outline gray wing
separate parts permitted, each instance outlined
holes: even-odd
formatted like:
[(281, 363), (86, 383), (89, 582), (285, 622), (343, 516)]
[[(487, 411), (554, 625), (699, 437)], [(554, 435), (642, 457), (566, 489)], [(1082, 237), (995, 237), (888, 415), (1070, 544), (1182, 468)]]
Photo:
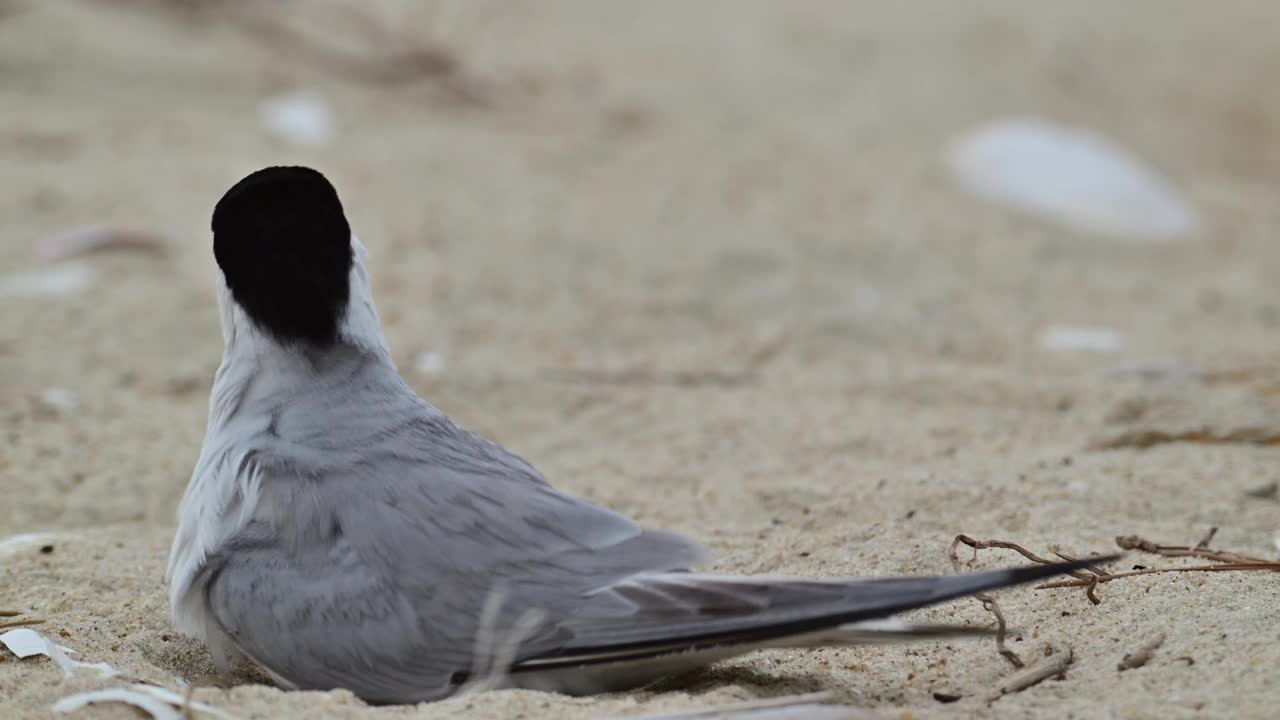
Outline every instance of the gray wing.
[(643, 529), (624, 517), (554, 490), (521, 460), (434, 418), (388, 438), (373, 439), (358, 461), (338, 467), (266, 466), (256, 520), (209, 562), (208, 602), (216, 621), (241, 650), (290, 686), (307, 689), (347, 688), (371, 702), (409, 702), (442, 698), (477, 673), (510, 668), (513, 675), (637, 659), (706, 647), (748, 645), (887, 615), (965, 594), (1062, 572), (1058, 565), (971, 575), (873, 580), (813, 580), (705, 577), (682, 572), (703, 559), (702, 548), (679, 535)]
[(303, 465), (300, 451), (256, 453), (240, 470), (262, 478), (254, 521), (211, 557), (207, 565), (207, 600), (215, 621), (237, 647), (287, 684), (301, 688), (347, 687), (366, 699), (401, 702), (441, 697), (474, 671), (486, 635), (502, 637), (534, 608), (541, 622), (526, 631), (522, 648), (558, 649), (572, 636), (565, 622), (596, 600), (590, 593), (636, 574), (688, 569), (706, 557), (701, 546), (675, 534), (644, 529), (625, 517), (555, 490), (522, 460), (436, 416), (416, 419), (396, 429), (352, 441), (362, 449), (340, 465)]

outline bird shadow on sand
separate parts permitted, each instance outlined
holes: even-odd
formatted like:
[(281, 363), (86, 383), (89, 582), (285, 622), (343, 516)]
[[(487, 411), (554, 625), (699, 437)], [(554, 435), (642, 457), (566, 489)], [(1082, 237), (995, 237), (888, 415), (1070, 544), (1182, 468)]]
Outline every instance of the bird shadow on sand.
[(742, 665), (737, 664), (702, 669), (664, 679), (647, 686), (645, 690), (653, 693), (680, 692), (695, 694), (731, 687), (744, 688), (761, 697), (768, 697), (782, 694), (787, 695), (833, 690), (828, 677), (818, 674), (808, 674), (798, 669), (793, 672), (765, 672)]

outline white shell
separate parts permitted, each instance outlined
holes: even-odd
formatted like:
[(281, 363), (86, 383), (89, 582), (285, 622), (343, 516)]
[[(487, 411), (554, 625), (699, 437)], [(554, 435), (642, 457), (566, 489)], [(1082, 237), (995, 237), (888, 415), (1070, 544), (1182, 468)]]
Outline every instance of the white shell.
[(1103, 235), (1151, 240), (1168, 239), (1194, 232), (1200, 222), (1184, 201), (1161, 177), (1132, 155), (1089, 130), (1061, 127), (1043, 120), (1012, 118), (994, 123), (968, 134), (950, 147), (947, 160), (963, 186), (975, 194), (1003, 206), (1040, 214), (1084, 231)]
[(43, 636), (28, 628), (19, 628), (0, 634), (0, 643), (20, 659), (40, 655), (47, 655), (47, 643)]
[(264, 127), (273, 134), (293, 144), (309, 146), (322, 146), (331, 143), (336, 133), (334, 116), (329, 103), (321, 96), (311, 93), (296, 93), (268, 99), (261, 105), (261, 121)]
[(71, 261), (44, 268), (0, 275), (0, 297), (48, 297), (68, 294), (82, 290), (89, 285), (94, 273), (92, 266), (82, 261)]
[(128, 688), (114, 688), (77, 694), (62, 698), (53, 707), (54, 711), (62, 714), (73, 712), (90, 704), (110, 702), (128, 704), (149, 713), (154, 720), (181, 720), (189, 715), (183, 709), (188, 709), (227, 720), (233, 720), (233, 716), (207, 704), (189, 699), (183, 695), (164, 688), (144, 683), (136, 683)]

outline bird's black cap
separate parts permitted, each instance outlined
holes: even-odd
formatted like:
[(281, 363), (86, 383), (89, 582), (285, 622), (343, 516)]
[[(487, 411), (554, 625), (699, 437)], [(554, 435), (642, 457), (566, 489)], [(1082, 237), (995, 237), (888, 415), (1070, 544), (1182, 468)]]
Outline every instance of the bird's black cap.
[(276, 166), (253, 172), (228, 190), (215, 207), (212, 218), (215, 257), (233, 298), (260, 328), (282, 342), (301, 342), (324, 347), (335, 342), (349, 298), (349, 274), (353, 263), (350, 228), (335, 188), (320, 172), (301, 166)]

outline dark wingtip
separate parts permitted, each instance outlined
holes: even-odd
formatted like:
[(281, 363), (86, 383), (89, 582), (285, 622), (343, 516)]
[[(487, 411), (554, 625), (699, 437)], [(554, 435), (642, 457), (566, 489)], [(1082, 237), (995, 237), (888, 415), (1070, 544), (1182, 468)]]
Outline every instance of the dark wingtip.
[(1050, 577), (1060, 574), (1066, 574), (1076, 570), (1084, 569), (1104, 563), (1111, 562), (1123, 557), (1126, 553), (1118, 552), (1109, 554), (1071, 560), (1050, 564), (1038, 564), (1025, 567), (1014, 568), (1009, 570), (1019, 578), (1018, 582), (1027, 582)]
[(1038, 564), (988, 571), (947, 575), (854, 579), (848, 587), (853, 592), (847, 608), (815, 612), (812, 616), (765, 623), (749, 615), (741, 619), (741, 624), (716, 631), (702, 631), (696, 628), (646, 641), (636, 641), (563, 648), (522, 660), (512, 670), (516, 672), (584, 666), (588, 664), (641, 659), (679, 651), (689, 651), (723, 645), (750, 644), (827, 629), (850, 623), (887, 617), (901, 612), (934, 605), (975, 593), (1032, 582), (1117, 559), (1124, 554), (1119, 553), (1049, 564)]
[(951, 576), (956, 581), (948, 587), (945, 595), (949, 597), (957, 597), (999, 588), (1020, 585), (1043, 580), (1116, 560), (1124, 556), (1124, 553), (1113, 553), (1048, 564), (1034, 564), (1025, 566)]

